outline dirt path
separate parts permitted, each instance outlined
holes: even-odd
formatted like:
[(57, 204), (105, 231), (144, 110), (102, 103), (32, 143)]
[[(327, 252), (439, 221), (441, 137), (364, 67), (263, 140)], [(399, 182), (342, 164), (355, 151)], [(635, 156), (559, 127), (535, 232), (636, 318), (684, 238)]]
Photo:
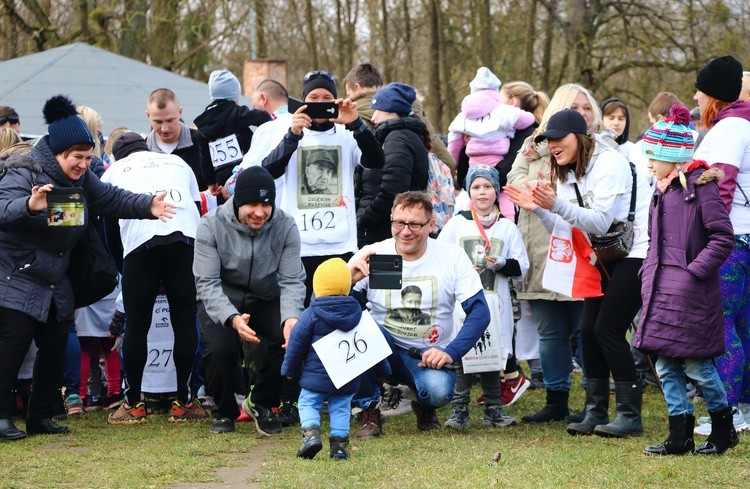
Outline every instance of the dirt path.
[(282, 444), (280, 440), (265, 438), (259, 443), (250, 448), (248, 452), (232, 454), (226, 461), (228, 466), (218, 468), (215, 475), (222, 480), (218, 482), (194, 483), (181, 483), (171, 486), (172, 489), (260, 489), (262, 477), (261, 468), (265, 464), (267, 456)]

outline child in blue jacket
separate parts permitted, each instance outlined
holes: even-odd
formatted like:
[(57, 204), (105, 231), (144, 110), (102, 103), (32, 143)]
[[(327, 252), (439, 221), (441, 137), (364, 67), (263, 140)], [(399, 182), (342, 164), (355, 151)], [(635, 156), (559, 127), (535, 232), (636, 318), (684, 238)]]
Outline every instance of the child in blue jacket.
[[(302, 313), (291, 334), (281, 372), (282, 376), (299, 379), (301, 390), (298, 405), (303, 438), (301, 447), (297, 453), (298, 457), (312, 459), (322, 448), (320, 428), (320, 409), (327, 399), (330, 418), (330, 457), (336, 459), (348, 459), (347, 453), (351, 400), (358, 390), (360, 381), (357, 377), (337, 390), (311, 344), (336, 330), (351, 331), (359, 324), (362, 313), (360, 304), (349, 294), (351, 286), (351, 274), (345, 262), (338, 257), (322, 262), (313, 275), (313, 290), (315, 297), (308, 308)], [(375, 367), (379, 377), (383, 378), (392, 374), (388, 362), (384, 359)]]

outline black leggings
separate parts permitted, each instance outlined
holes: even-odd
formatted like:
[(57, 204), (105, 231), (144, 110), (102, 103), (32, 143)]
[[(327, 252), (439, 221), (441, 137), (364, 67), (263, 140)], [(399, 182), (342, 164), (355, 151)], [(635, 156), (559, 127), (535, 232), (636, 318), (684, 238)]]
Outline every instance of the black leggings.
[(181, 242), (157, 246), (125, 256), (123, 266), (122, 289), (127, 321), (123, 344), (123, 360), (125, 388), (123, 393), (131, 406), (140, 401), (143, 372), (147, 358), (147, 336), (151, 325), (154, 303), (159, 291), (160, 284), (164, 285), (169, 305), (171, 323), (174, 333), (174, 346), (173, 357), (176, 371), (178, 399), (188, 403), (194, 393), (190, 393), (189, 383), (198, 343), (196, 319), (196, 291), (192, 270), (193, 246)]
[[(212, 322), (201, 308), (201, 324), (206, 350), (204, 362), (206, 390), (213, 394), (219, 417), (228, 417), (235, 420), (239, 413), (234, 395), (236, 387), (232, 373), (238, 364), (242, 354), (242, 341), (234, 328)], [(282, 345), (284, 341), (280, 319), (280, 306), (279, 299), (266, 302), (260, 302), (244, 308), (239, 312), (251, 314), (249, 327), (254, 330), (265, 348), (265, 352), (259, 362), (259, 367), (251, 398), (253, 404), (269, 408), (277, 407), (280, 401), (282, 386), (281, 366), (284, 358), (284, 351)]]
[(597, 379), (609, 379), (610, 372), (615, 381), (627, 381), (636, 379), (636, 371), (634, 362), (626, 335), (631, 322), (641, 306), (641, 282), (637, 275), (643, 260), (638, 258), (627, 258), (605, 263), (610, 280), (602, 276), (603, 297), (584, 299), (581, 331), (584, 363), (587, 377)]
[[(21, 312), (0, 307), (0, 419), (8, 419), (12, 417), (15, 398), (11, 392), (16, 383), (18, 374), (33, 339), (39, 350), (34, 363), (32, 393), (29, 403), (28, 419), (36, 420), (49, 418), (58, 413), (60, 402), (60, 389), (62, 382), (69, 323), (51, 319), (46, 323), (40, 322)], [(50, 318), (56, 317), (56, 309), (53, 303), (50, 313)]]

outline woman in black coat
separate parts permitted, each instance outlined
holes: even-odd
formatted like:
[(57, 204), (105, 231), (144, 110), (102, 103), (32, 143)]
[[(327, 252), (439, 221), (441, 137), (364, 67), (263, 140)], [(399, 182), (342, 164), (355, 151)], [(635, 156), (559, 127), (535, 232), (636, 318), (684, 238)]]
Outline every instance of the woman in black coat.
[[(103, 183), (89, 170), (95, 142), (86, 125), (76, 114), (75, 106), (66, 97), (56, 96), (47, 101), (44, 108), (45, 119), (49, 125), (49, 135), (42, 137), (30, 153), (5, 160), (0, 175), (0, 253), (0, 440), (12, 440), (26, 437), (26, 433), (16, 428), (11, 420), (14, 401), (11, 391), (27, 351), (33, 339), (39, 349), (35, 364), (26, 427), (28, 434), (55, 434), (68, 432), (68, 428), (54, 423), (51, 419), (58, 404), (69, 323), (73, 316), (74, 306), (73, 290), (66, 274), (72, 249), (86, 231), (90, 215), (98, 213), (121, 218), (171, 218), (175, 205), (164, 201), (165, 193), (155, 196), (134, 194)], [(68, 194), (81, 196), (71, 205), (48, 218), (47, 197), (54, 190), (69, 190)]]
[(411, 190), (424, 191), (427, 187), (429, 167), (428, 152), (430, 148), (430, 138), (425, 124), (412, 114), (412, 105), (417, 96), (414, 87), (400, 83), (390, 83), (378, 91), (373, 98), (371, 105), (373, 109), (372, 122), (376, 124), (375, 131), (377, 140), (383, 145), (385, 161), (382, 172), (374, 171), (364, 172), (362, 178), (362, 194), (360, 198), (357, 212), (358, 242), (359, 247), (392, 237), (390, 226), (390, 211), (396, 194)]

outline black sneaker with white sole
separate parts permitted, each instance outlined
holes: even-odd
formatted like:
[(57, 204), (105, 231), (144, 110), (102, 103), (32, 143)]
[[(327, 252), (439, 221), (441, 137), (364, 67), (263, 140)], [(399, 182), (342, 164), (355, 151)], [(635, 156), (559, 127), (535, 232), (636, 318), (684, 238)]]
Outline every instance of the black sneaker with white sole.
[(257, 405), (252, 405), (248, 397), (242, 404), (241, 408), (245, 414), (249, 416), (254, 421), (257, 430), (261, 435), (270, 436), (281, 433), (282, 429), (282, 426), (277, 416), (272, 410), (271, 408)]

